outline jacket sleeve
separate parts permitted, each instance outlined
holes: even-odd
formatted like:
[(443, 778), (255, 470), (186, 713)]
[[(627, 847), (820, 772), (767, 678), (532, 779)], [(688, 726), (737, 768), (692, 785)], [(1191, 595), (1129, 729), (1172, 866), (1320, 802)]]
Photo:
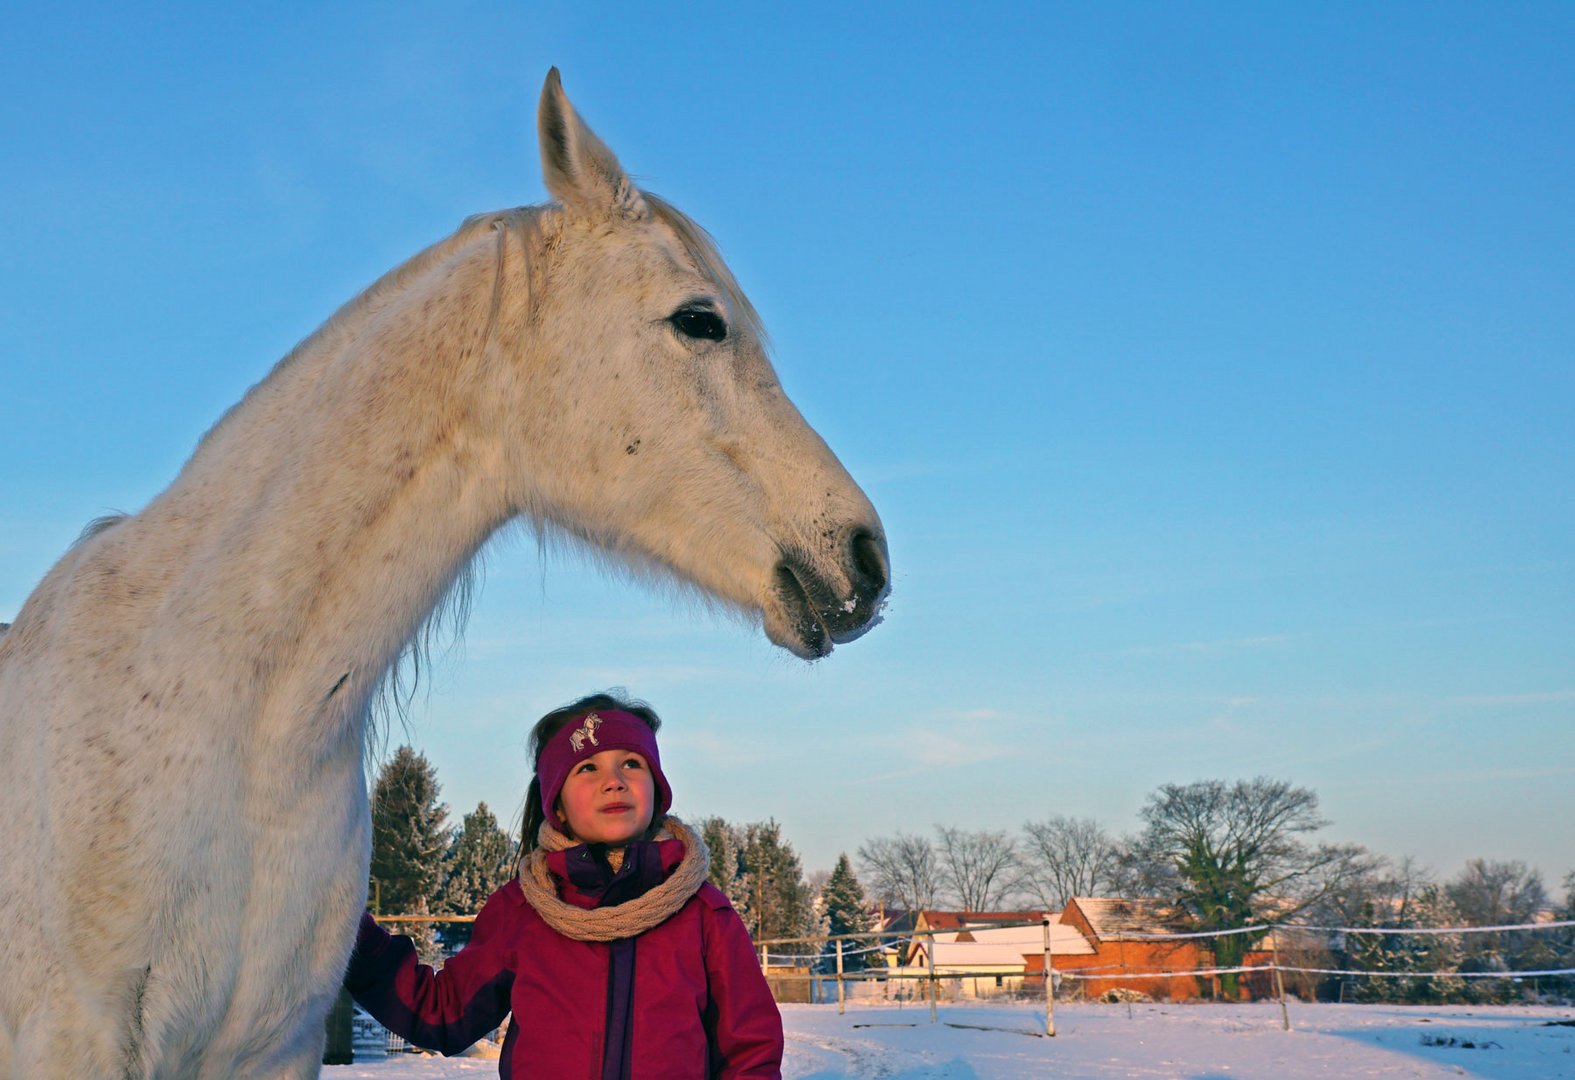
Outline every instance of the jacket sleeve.
[(717, 1080), (780, 1080), (784, 1041), (780, 1013), (760, 967), (750, 937), (739, 916), (718, 891), (706, 910), (705, 957), (709, 987), (705, 1020), (711, 1055), (710, 1075)]
[(490, 898), (477, 918), (469, 943), (438, 971), (419, 962), (411, 938), (390, 935), (365, 913), (344, 984), (354, 999), (389, 1030), (418, 1046), (448, 1055), (459, 1053), (499, 1026), (509, 1011), (514, 973), (506, 961), (512, 901), (498, 892)]

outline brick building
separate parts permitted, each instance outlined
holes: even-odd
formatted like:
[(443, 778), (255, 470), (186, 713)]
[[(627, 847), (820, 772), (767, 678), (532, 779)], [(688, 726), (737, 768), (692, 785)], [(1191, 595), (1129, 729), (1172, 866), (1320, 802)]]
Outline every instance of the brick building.
[[(1060, 916), (1060, 925), (1078, 932), (1090, 946), (1087, 952), (1063, 957), (1058, 950), (1051, 959), (1058, 973), (1083, 976), (1077, 980), (1084, 998), (1096, 998), (1109, 991), (1120, 989), (1136, 991), (1158, 1000), (1184, 1001), (1202, 996), (1203, 984), (1198, 976), (1186, 975), (1117, 978), (1144, 972), (1187, 971), (1212, 966), (1214, 956), (1205, 939), (1177, 937), (1175, 941), (1155, 940), (1154, 935), (1182, 935), (1196, 930), (1186, 911), (1157, 900), (1077, 897), (1070, 900)], [(1027, 975), (1043, 983), (1043, 956), (1028, 957)]]

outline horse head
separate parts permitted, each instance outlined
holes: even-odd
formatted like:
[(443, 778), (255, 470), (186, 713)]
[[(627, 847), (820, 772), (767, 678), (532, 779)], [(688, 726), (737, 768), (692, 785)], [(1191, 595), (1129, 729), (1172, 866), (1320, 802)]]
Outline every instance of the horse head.
[(770, 640), (804, 658), (820, 657), (874, 625), (890, 585), (884, 530), (870, 501), (784, 393), (770, 362), (758, 317), (705, 232), (665, 201), (636, 187), (612, 153), (575, 112), (553, 68), (541, 94), (537, 124), (546, 184), (558, 205), (544, 222), (546, 267), (532, 268), (545, 279), (531, 300), (529, 364), (506, 380), (518, 414), (530, 416), (529, 432), (511, 445), (514, 509), (539, 523), (551, 523), (632, 564), (659, 567), (759, 617)]

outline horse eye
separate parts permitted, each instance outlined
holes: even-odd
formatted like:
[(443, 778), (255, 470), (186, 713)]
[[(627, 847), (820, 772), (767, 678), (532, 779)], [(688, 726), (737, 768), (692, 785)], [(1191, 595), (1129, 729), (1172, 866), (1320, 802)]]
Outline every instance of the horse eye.
[(689, 338), (716, 341), (724, 340), (727, 334), (726, 324), (715, 312), (704, 308), (683, 308), (673, 314), (668, 320), (678, 332)]

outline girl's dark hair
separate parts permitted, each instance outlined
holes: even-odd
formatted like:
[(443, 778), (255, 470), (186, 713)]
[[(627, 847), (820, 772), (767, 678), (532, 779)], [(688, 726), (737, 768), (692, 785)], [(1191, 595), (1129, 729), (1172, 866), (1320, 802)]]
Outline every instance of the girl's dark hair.
[[(537, 834), (545, 818), (541, 805), (541, 789), (538, 771), (543, 749), (561, 729), (582, 719), (588, 713), (600, 710), (620, 710), (638, 717), (656, 734), (662, 722), (656, 712), (645, 702), (624, 696), (621, 687), (589, 695), (546, 714), (534, 725), (529, 737), (528, 748), (532, 764), (533, 774), (527, 791), (520, 836), (522, 852), (528, 852), (535, 847)], [(644, 838), (650, 839), (664, 823), (666, 814), (655, 814)]]

